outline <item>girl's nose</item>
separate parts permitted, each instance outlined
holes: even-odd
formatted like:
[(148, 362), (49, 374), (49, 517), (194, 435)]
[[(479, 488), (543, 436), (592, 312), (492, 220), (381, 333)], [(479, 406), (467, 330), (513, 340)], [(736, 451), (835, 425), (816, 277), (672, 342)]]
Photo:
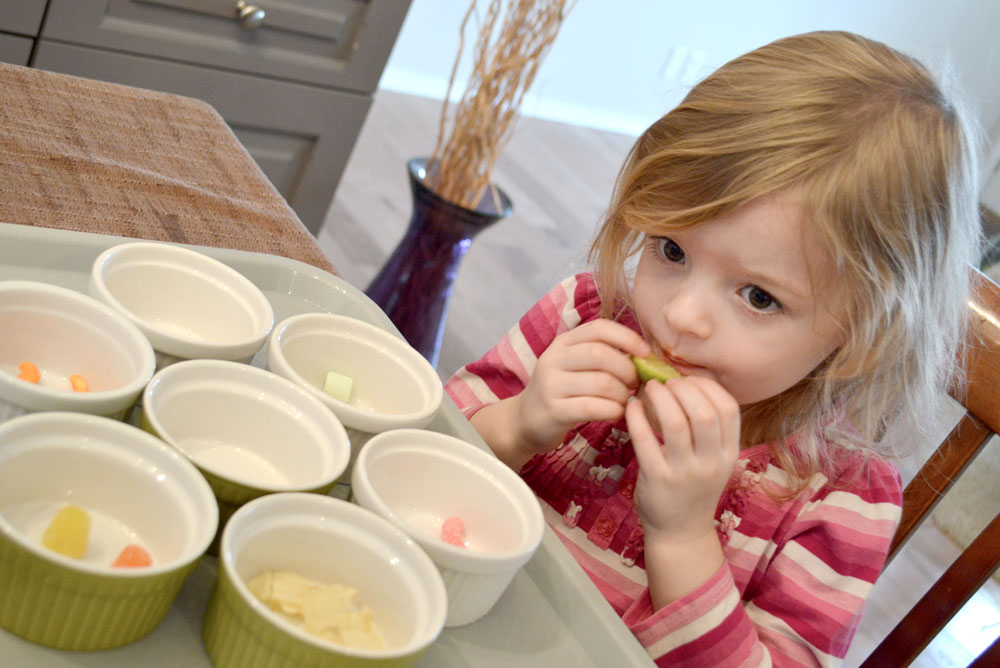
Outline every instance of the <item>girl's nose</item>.
[(702, 339), (707, 338), (712, 332), (712, 318), (711, 307), (706, 293), (691, 281), (684, 281), (670, 299), (663, 304), (663, 314), (670, 327), (679, 335), (687, 334)]

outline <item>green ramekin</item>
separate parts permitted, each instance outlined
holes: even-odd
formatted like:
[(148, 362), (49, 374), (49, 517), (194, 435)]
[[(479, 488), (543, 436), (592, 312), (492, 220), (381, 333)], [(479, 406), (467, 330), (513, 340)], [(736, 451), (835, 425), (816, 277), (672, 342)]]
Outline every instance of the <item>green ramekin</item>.
[(196, 566), (197, 560), (179, 569), (148, 576), (120, 577), (71, 570), (59, 564), (42, 560), (4, 535), (0, 533), (0, 590), (5, 594), (0, 600), (0, 625), (12, 633), (40, 645), (63, 650), (98, 650), (115, 648), (132, 643), (152, 631), (166, 615), (185, 579)]
[[(399, 529), (371, 512), (342, 500), (307, 493), (275, 493), (248, 502), (235, 513), (223, 531), (216, 583), (205, 614), (202, 631), (206, 651), (215, 668), (404, 668), (415, 663), (442, 631), (448, 601), (438, 570), (422, 550)], [(281, 618), (253, 596), (243, 579), (257, 572), (289, 570), (324, 582), (333, 577), (370, 595), (375, 613), (390, 608), (407, 620), (403, 639), (396, 625), (396, 645), (384, 650), (353, 649), (322, 640)], [(391, 627), (382, 627), (388, 640), (393, 634)]]

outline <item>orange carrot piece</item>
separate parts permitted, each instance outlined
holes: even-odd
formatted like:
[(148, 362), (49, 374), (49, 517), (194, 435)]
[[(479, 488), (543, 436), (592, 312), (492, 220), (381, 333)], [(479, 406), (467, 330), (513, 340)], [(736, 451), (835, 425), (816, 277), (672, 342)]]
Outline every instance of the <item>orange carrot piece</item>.
[(41, 377), (39, 369), (31, 361), (26, 361), (21, 363), (19, 367), (20, 371), (18, 378), (25, 380), (32, 383), (38, 383)]
[(151, 556), (147, 550), (138, 544), (128, 544), (117, 557), (112, 564), (113, 567), (147, 567), (153, 564)]
[(87, 381), (81, 376), (78, 374), (73, 374), (69, 378), (73, 391), (78, 392), (87, 392), (89, 388)]

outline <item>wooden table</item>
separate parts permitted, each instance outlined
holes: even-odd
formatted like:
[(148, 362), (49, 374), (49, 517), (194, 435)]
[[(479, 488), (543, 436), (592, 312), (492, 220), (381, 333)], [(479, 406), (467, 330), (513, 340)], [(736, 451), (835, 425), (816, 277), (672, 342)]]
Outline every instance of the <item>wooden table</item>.
[(0, 221), (11, 223), (267, 253), (297, 259), (327, 271), (336, 272), (317, 243), (213, 108), (195, 99), (0, 63)]

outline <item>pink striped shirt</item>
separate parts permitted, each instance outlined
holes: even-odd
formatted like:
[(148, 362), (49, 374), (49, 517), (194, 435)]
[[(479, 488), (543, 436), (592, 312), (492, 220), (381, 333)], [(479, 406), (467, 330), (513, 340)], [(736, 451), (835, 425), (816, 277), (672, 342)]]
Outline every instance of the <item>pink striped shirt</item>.
[[(844, 452), (837, 458), (836, 473), (814, 475), (800, 492), (787, 499), (788, 479), (765, 443), (743, 450), (716, 512), (717, 531), (727, 560), (723, 567), (692, 593), (654, 612), (645, 577), (642, 530), (632, 499), (638, 469), (624, 421), (578, 424), (558, 449), (531, 459), (519, 472), (540, 498), (548, 523), (659, 666), (728, 668), (738, 666), (829, 666), (839, 664), (847, 651), (901, 515), (901, 482), (895, 466), (874, 456), (865, 463), (859, 455)], [(467, 417), (484, 406), (519, 393), (524, 388), (538, 358), (557, 335), (599, 316), (600, 301), (592, 275), (580, 274), (562, 282), (532, 308), (492, 350), (454, 374), (445, 388)], [(626, 314), (621, 321), (637, 330), (633, 316)]]

